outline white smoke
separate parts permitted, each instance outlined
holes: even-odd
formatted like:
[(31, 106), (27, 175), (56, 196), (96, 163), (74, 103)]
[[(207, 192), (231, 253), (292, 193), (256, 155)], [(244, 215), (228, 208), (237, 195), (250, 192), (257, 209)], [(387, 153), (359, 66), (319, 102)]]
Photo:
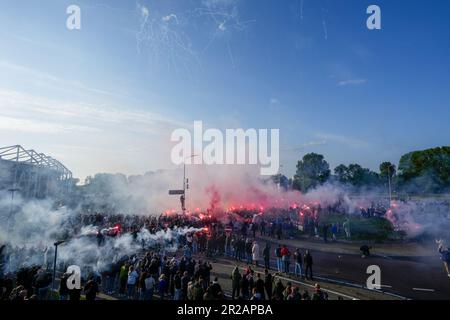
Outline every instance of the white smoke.
[[(189, 228), (157, 231), (154, 235), (144, 228), (135, 235), (123, 234), (114, 238), (106, 237), (102, 245), (98, 245), (96, 235), (104, 226), (77, 226), (72, 218), (83, 210), (83, 206), (95, 204), (93, 212), (98, 212), (107, 216), (117, 214), (149, 216), (158, 215), (166, 210), (174, 210), (180, 212), (179, 196), (169, 196), (168, 189), (182, 189), (183, 170), (171, 170), (152, 173), (141, 176), (107, 179), (102, 183), (94, 182), (81, 188), (86, 194), (74, 197), (82, 203), (74, 210), (67, 207), (55, 207), (52, 200), (25, 200), (16, 195), (13, 201), (9, 192), (0, 193), (0, 244), (9, 243), (17, 255), (9, 262), (10, 270), (17, 270), (21, 265), (49, 264), (53, 248), (53, 243), (58, 240), (67, 240), (59, 248), (59, 260), (64, 262), (90, 266), (93, 270), (103, 270), (127, 255), (134, 255), (144, 248), (159, 247), (161, 251), (173, 251), (177, 249), (179, 236), (196, 230)], [(225, 211), (232, 206), (238, 207), (241, 205), (252, 206), (256, 209), (287, 208), (294, 204), (320, 203), (321, 207), (332, 206), (339, 202), (348, 214), (357, 212), (360, 206), (368, 207), (377, 196), (368, 193), (352, 198), (344, 187), (332, 184), (326, 184), (315, 189), (304, 195), (297, 191), (286, 191), (278, 186), (271, 180), (262, 180), (258, 174), (258, 168), (251, 169), (233, 166), (227, 169), (201, 166), (188, 166), (187, 171), (189, 186), (187, 197), (187, 207), (193, 211), (197, 208)], [(397, 207), (386, 216), (393, 224), (396, 229), (406, 231), (409, 237), (413, 237), (427, 231), (435, 232), (437, 237), (441, 237), (443, 225), (448, 227), (449, 201), (419, 199), (415, 201), (398, 202)]]

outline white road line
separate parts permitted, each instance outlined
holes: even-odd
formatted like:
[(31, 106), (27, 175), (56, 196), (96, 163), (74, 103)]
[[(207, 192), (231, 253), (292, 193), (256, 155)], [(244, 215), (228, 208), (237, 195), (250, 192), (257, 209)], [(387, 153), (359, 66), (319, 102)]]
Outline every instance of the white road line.
[[(360, 299), (344, 294), (328, 289), (321, 287), (322, 290), (339, 296), (345, 297), (352, 300), (358, 300)], [(281, 276), (277, 275), (277, 277), (285, 280), (291, 282), (297, 283), (302, 285), (307, 286), (311, 288), (315, 288), (315, 286), (302, 282), (288, 278)]]
[(435, 292), (435, 291), (434, 289), (418, 288), (411, 288), (415, 291), (420, 291), (431, 292)]
[(381, 287), (390, 288), (392, 288), (392, 286), (388, 285), (381, 285)]
[[(360, 300), (360, 299), (344, 294), (328, 289), (326, 289), (322, 287), (321, 289), (326, 292), (336, 295), (340, 296), (353, 300)], [(278, 275), (275, 276), (282, 279), (284, 279), (283, 280), (299, 284), (312, 288), (315, 288), (315, 286), (302, 282), (288, 278)], [(221, 265), (227, 267), (232, 267), (234, 266), (230, 265), (219, 263), (216, 262), (215, 264)], [(246, 268), (242, 267), (238, 267), (242, 270), (246, 270)]]

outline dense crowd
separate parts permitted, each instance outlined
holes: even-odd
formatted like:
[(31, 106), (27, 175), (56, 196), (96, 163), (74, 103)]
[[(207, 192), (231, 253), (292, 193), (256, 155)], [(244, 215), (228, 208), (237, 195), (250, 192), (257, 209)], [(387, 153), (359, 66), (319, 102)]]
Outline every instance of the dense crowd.
[[(272, 250), (269, 242), (261, 249), (257, 240), (258, 236), (267, 236), (280, 239), (294, 228), (293, 224), (286, 219), (265, 220), (251, 212), (245, 212), (224, 223), (211, 215), (200, 218), (177, 215), (163, 215), (156, 217), (92, 214), (77, 215), (71, 218), (69, 224), (75, 234), (88, 225), (97, 227), (96, 241), (99, 246), (109, 238), (120, 237), (122, 233), (135, 234), (144, 227), (152, 233), (176, 227), (188, 226), (197, 228), (195, 232), (189, 232), (177, 239), (177, 251), (171, 254), (157, 248), (146, 248), (130, 256), (124, 256), (120, 261), (110, 264), (104, 271), (89, 270), (82, 280), (83, 286), (79, 289), (69, 289), (66, 282), (72, 275), (64, 272), (67, 266), (63, 266), (57, 273), (54, 286), (51, 267), (47, 264), (23, 267), (14, 274), (7, 275), (1, 278), (1, 299), (17, 300), (28, 299), (47, 299), (57, 296), (61, 299), (79, 300), (83, 294), (87, 300), (95, 299), (99, 292), (125, 299), (164, 299), (183, 300), (250, 299), (268, 299), (285, 300), (322, 298), (326, 296), (319, 287), (311, 297), (290, 283), (284, 284), (270, 273), (272, 268), (277, 273), (284, 273), (313, 279), (312, 268), (312, 257), (310, 253), (301, 254), (299, 250), (292, 252), (285, 246), (279, 246)], [(246, 269), (242, 272), (236, 267), (230, 277), (231, 289), (229, 294), (224, 293), (218, 279), (212, 276), (212, 264), (208, 262), (222, 256), (246, 264)], [(265, 273), (254, 271), (252, 267), (264, 266)], [(270, 266), (271, 256), (276, 258), (276, 267)], [(57, 289), (57, 293), (51, 291), (52, 285)]]
[[(138, 216), (116, 214), (86, 213), (71, 216), (65, 226), (68, 238), (79, 236), (87, 226), (96, 232), (88, 235), (99, 247), (111, 239), (119, 238), (125, 234), (132, 235), (135, 242), (139, 232), (144, 229), (152, 234), (176, 228), (191, 228), (195, 230), (181, 234), (169, 244), (176, 249), (168, 252), (164, 247), (142, 245), (140, 250), (111, 263), (99, 270), (85, 267), (83, 271), (82, 287), (73, 289), (66, 286), (72, 274), (66, 272), (67, 264), (58, 264), (55, 281), (52, 275), (51, 250), (43, 250), (45, 259), (25, 266), (13, 273), (0, 275), (0, 299), (7, 300), (44, 299), (79, 300), (83, 296), (87, 300), (95, 300), (100, 292), (121, 299), (213, 300), (230, 299), (257, 300), (323, 300), (329, 297), (317, 284), (312, 294), (288, 282), (283, 283), (278, 275), (314, 280), (313, 273), (313, 256), (310, 252), (280, 244), (300, 229), (307, 235), (322, 238), (327, 243), (329, 235), (335, 242), (338, 236), (351, 237), (351, 230), (348, 218), (342, 223), (319, 223), (319, 216), (327, 211), (334, 211), (340, 208), (322, 208), (318, 205), (286, 210), (279, 209), (262, 214), (254, 210), (241, 210), (225, 216), (209, 214), (189, 214), (185, 215), (165, 214), (158, 216)], [(216, 278), (212, 262), (222, 257), (235, 262), (236, 266), (227, 280)], [(7, 248), (3, 245), (0, 249), (0, 264), (5, 265), (5, 251), (13, 252), (16, 259), (30, 257), (29, 250), (41, 250), (36, 248)], [(373, 205), (368, 209), (362, 209), (361, 215), (370, 217), (378, 213)], [(363, 256), (369, 256), (371, 247), (364, 245), (360, 249)], [(448, 257), (448, 250), (440, 249), (442, 256)], [(221, 288), (225, 281), (229, 281), (226, 285), (227, 293)], [(238, 265), (246, 267), (241, 270)]]

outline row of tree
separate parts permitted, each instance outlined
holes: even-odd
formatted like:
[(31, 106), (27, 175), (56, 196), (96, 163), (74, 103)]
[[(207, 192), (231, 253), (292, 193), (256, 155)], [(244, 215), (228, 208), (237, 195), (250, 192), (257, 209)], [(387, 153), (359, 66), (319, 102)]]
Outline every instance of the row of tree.
[[(393, 189), (399, 192), (405, 192), (417, 194), (450, 192), (450, 147), (440, 147), (436, 148), (412, 152), (402, 156), (399, 163), (398, 168), (393, 164), (389, 162), (382, 162), (379, 167), (379, 172), (375, 172), (358, 164), (351, 164), (347, 166), (343, 164), (336, 167), (332, 173), (330, 169), (329, 163), (325, 160), (323, 155), (312, 153), (306, 154), (297, 164), (297, 168), (295, 176), (289, 181), (292, 188), (304, 192), (312, 189), (327, 182), (337, 182), (355, 189), (384, 187), (390, 182)], [(279, 183), (287, 179), (279, 175), (273, 178), (275, 182)]]

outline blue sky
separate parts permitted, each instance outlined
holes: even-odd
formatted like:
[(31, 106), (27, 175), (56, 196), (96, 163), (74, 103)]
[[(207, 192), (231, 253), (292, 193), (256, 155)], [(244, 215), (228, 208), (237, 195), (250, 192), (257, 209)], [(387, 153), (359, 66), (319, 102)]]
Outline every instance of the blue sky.
[[(308, 152), (323, 153), (332, 166), (356, 162), (375, 170), (382, 161), (398, 162), (400, 156), (409, 151), (448, 144), (450, 135), (450, 40), (450, 1), (314, 0), (196, 0), (83, 1), (43, 0), (2, 1), (0, 13), (0, 146), (20, 144), (58, 158), (80, 178), (99, 172), (121, 172), (133, 174), (170, 166), (170, 134), (173, 129), (192, 125), (194, 120), (202, 120), (208, 128), (280, 128), (282, 171), (290, 176), (294, 173), (296, 161)], [(371, 31), (366, 28), (366, 8), (371, 4), (380, 5), (382, 13), (382, 30)], [(66, 27), (66, 8), (72, 4), (80, 5), (82, 30), (69, 31)]]

